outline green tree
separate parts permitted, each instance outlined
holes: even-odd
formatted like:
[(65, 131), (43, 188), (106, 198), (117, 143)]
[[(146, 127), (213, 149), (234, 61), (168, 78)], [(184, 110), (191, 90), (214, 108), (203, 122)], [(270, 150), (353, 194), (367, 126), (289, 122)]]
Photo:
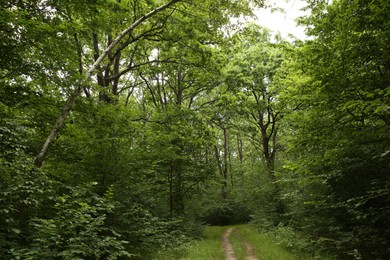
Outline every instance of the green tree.
[(277, 36), (272, 41), (270, 31), (253, 24), (250, 24), (240, 32), (233, 36), (234, 47), (232, 47), (228, 55), (229, 62), (226, 67), (226, 83), (230, 91), (238, 96), (237, 111), (244, 119), (244, 123), (238, 126), (242, 127), (247, 137), (258, 153), (257, 157), (262, 161), (265, 171), (274, 184), (274, 200), (278, 214), (283, 213), (283, 207), (280, 198), (280, 189), (278, 186), (275, 171), (275, 165), (277, 157), (277, 152), (280, 147), (279, 140), (280, 122), (283, 115), (283, 109), (280, 105), (279, 98), (279, 93), (281, 89), (279, 80), (285, 76), (280, 68), (283, 61), (288, 53), (289, 45)]
[[(344, 258), (373, 258), (384, 259), (388, 257), (387, 222), (389, 195), (388, 191), (389, 181), (388, 149), (389, 145), (389, 72), (388, 63), (389, 24), (385, 14), (389, 11), (389, 3), (382, 1), (342, 1), (329, 4), (311, 2), (312, 15), (301, 21), (309, 26), (308, 33), (315, 37), (306, 43), (299, 53), (299, 63), (296, 67), (304, 73), (306, 81), (297, 81), (296, 88), (290, 88), (291, 101), (297, 109), (288, 116), (290, 131), (288, 150), (289, 162), (285, 166), (287, 183), (297, 190), (287, 188), (286, 198), (291, 202), (289, 211), (295, 225), (311, 235), (323, 249), (330, 251), (336, 248), (339, 255)], [(306, 212), (312, 212), (310, 217)]]
[[(112, 62), (114, 62), (114, 69), (113, 73), (120, 74), (119, 68), (118, 68), (120, 60), (120, 51), (116, 53), (117, 57), (110, 55), (118, 48), (120, 50), (125, 48), (132, 43), (131, 39), (134, 32), (140, 25), (147, 24), (146, 21), (150, 18), (158, 14), (177, 2), (180, 0), (173, 0), (158, 7), (154, 7), (151, 11), (144, 11), (138, 19), (136, 15), (133, 22), (123, 28), (114, 28), (118, 31), (115, 37), (108, 37), (107, 47), (100, 53), (98, 44), (98, 40), (94, 33), (94, 62), (88, 67), (83, 80), (89, 80), (92, 75), (98, 70), (104, 58), (107, 56), (110, 60), (106, 70), (105, 76), (109, 76), (111, 72), (110, 67)], [(72, 108), (77, 98), (83, 90), (85, 83), (79, 82), (67, 100), (66, 104), (47, 138), (38, 155), (37, 155), (35, 163), (37, 167), (41, 166), (50, 144), (54, 139), (63, 125), (68, 114)], [(111, 83), (114, 91), (117, 87), (117, 82), (118, 78), (114, 77), (111, 82), (104, 81), (102, 74), (98, 73), (97, 77), (99, 86), (103, 86)], [(100, 95), (100, 99), (108, 101), (108, 97), (104, 94)], [(128, 36), (130, 39), (124, 39)]]
[[(196, 206), (188, 205), (201, 196), (201, 191), (217, 170), (212, 151), (215, 140), (206, 109), (214, 103), (207, 97), (220, 83), (219, 67), (215, 57), (224, 32), (231, 18), (250, 13), (249, 1), (131, 1), (44, 1), (38, 0), (1, 2), (0, 23), (2, 27), (0, 45), (1, 148), (0, 203), (1, 258), (50, 258), (55, 257), (88, 258), (116, 258), (160, 246), (179, 244), (195, 230), (183, 218), (196, 211)], [(40, 152), (34, 164), (40, 168), (51, 143), (51, 151), (42, 170), (32, 167), (33, 157)], [(50, 132), (44, 146), (40, 147), (44, 137)], [(231, 155), (231, 151), (225, 151), (226, 157)]]

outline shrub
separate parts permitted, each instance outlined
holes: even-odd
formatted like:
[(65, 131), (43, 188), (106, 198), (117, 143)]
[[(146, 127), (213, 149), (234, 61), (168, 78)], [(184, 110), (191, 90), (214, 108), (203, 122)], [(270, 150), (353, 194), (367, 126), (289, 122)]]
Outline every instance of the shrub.
[(226, 225), (239, 224), (246, 223), (250, 221), (250, 213), (249, 209), (245, 206), (241, 205), (237, 202), (232, 200), (227, 200), (218, 204), (212, 205), (206, 208), (204, 213), (201, 217), (201, 220), (207, 224), (212, 225)]

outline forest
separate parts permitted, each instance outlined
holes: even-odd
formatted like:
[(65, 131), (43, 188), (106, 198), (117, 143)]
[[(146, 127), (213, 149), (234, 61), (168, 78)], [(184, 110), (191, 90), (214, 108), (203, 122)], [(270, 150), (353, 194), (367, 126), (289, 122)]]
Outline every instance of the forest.
[(306, 28), (307, 40), (287, 39), (255, 23), (245, 23), (257, 8), (272, 8), (272, 3), (261, 0), (1, 0), (0, 9), (0, 259), (147, 259), (160, 250), (175, 248), (182, 250), (192, 241), (202, 239), (205, 226), (218, 226), (248, 223), (259, 232), (272, 232), (288, 250), (308, 253), (318, 260), (325, 256), (335, 259), (390, 259), (390, 0), (307, 0), (308, 15), (299, 18), (299, 23)]

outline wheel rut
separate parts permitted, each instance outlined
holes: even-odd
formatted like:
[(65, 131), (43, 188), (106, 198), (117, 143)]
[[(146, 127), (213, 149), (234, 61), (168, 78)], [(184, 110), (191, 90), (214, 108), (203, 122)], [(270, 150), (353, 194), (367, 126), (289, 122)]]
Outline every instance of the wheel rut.
[(228, 228), (224, 233), (222, 237), (222, 241), (225, 254), (225, 260), (237, 260), (237, 257), (235, 256), (232, 244), (230, 242), (230, 238), (232, 231), (233, 233), (234, 228)]
[(234, 230), (234, 234), (244, 246), (246, 254), (245, 259), (246, 260), (259, 260), (259, 258), (254, 254), (254, 250), (252, 246), (244, 239), (241, 236), (240, 232), (233, 227), (226, 229), (222, 237), (222, 242), (224, 250), (225, 256), (225, 260), (236, 260), (238, 259), (234, 253), (234, 249), (231, 243), (230, 242), (230, 238)]

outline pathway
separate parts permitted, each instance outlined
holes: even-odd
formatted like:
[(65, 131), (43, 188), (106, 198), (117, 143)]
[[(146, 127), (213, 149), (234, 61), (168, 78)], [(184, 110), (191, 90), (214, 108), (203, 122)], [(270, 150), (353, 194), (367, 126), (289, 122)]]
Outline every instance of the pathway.
[[(225, 254), (225, 260), (237, 260), (237, 258), (234, 253), (234, 250), (232, 245), (230, 242), (230, 237), (233, 232), (235, 228), (231, 227), (233, 228), (228, 228), (224, 233), (222, 237), (222, 242)], [(238, 231), (234, 232), (234, 234), (243, 244), (245, 248), (246, 254), (245, 260), (259, 260), (259, 259), (254, 253), (253, 247), (246, 241), (247, 240), (242, 239), (238, 229)]]

